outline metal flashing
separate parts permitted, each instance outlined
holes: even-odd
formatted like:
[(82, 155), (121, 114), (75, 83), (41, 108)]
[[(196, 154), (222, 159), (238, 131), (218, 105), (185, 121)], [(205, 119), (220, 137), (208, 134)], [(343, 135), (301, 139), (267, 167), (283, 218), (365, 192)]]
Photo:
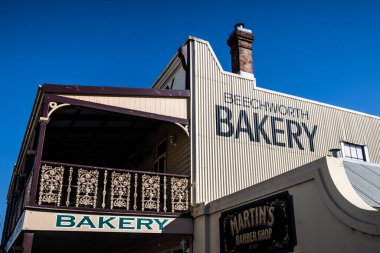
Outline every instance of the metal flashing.
[(100, 95), (125, 96), (139, 96), (170, 97), (189, 97), (191, 93), (187, 90), (172, 90), (154, 89), (134, 88), (116, 87), (94, 86), (68, 85), (48, 84), (44, 84), (42, 89), (44, 93), (51, 94), (61, 94)]

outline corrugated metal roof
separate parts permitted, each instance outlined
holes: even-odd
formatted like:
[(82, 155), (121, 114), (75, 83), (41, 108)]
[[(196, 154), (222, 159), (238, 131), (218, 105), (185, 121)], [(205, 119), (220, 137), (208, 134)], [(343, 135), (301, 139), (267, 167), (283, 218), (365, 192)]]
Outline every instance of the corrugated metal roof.
[(360, 197), (368, 204), (376, 208), (380, 208), (380, 165), (378, 164), (368, 163), (364, 162), (345, 159), (343, 162), (347, 176), (348, 176), (349, 180)]

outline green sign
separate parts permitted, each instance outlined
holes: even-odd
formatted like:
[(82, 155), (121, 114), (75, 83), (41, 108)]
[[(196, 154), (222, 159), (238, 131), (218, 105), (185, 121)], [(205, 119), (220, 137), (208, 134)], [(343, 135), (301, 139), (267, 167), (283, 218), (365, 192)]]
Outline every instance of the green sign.
[(77, 216), (66, 214), (57, 214), (56, 221), (56, 228), (78, 228), (101, 229), (105, 228), (112, 229), (135, 230), (140, 230), (144, 231), (148, 230), (158, 230), (162, 231), (165, 226), (169, 220), (168, 218), (151, 218), (135, 217), (101, 216), (91, 216), (87, 215)]

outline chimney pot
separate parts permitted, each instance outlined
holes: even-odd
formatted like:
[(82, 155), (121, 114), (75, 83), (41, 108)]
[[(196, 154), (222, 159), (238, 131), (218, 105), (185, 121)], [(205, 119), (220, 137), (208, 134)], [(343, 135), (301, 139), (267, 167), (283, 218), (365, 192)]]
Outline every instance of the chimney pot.
[(238, 23), (234, 26), (235, 30), (231, 33), (227, 43), (231, 48), (230, 52), (231, 54), (232, 68), (232, 72), (238, 74), (253, 77), (253, 67), (252, 48), (252, 44), (254, 40), (254, 37), (251, 30), (245, 28), (243, 23)]
[(238, 27), (242, 28), (246, 27), (244, 25), (244, 23), (238, 23), (234, 25), (234, 28), (237, 29)]

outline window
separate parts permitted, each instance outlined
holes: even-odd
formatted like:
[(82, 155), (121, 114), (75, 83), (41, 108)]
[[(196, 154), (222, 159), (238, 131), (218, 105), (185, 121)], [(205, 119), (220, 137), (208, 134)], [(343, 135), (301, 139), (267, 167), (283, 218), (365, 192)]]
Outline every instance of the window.
[(343, 156), (344, 157), (352, 159), (364, 161), (368, 161), (368, 156), (367, 151), (365, 146), (361, 145), (354, 144), (346, 142), (342, 142)]
[(164, 173), (166, 170), (166, 149), (167, 143), (165, 139), (164, 141), (160, 142), (155, 148), (154, 160), (153, 167), (153, 171), (155, 172)]

